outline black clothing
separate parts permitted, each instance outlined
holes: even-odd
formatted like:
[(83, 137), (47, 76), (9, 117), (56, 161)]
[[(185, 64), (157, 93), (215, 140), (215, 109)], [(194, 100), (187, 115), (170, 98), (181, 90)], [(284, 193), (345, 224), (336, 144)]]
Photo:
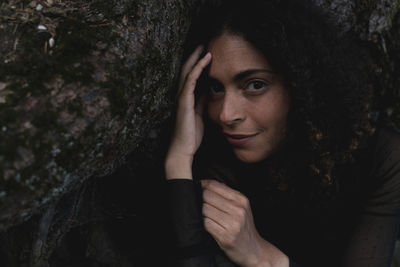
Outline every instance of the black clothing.
[[(299, 197), (281, 197), (275, 193), (273, 198), (265, 193), (263, 180), (251, 178), (257, 173), (248, 171), (247, 179), (251, 179), (251, 183), (241, 185), (238, 189), (249, 198), (257, 230), (262, 237), (276, 246), (289, 257), (291, 267), (298, 266), (309, 267), (313, 266), (378, 267), (390, 266), (400, 223), (400, 134), (392, 130), (381, 129), (376, 132), (369, 145), (351, 166), (341, 180), (340, 194), (331, 202), (319, 205), (312, 205)], [(167, 181), (169, 204), (172, 222), (175, 229), (177, 249), (177, 265), (187, 267), (238, 266), (229, 260), (213, 239), (204, 229), (201, 211), (202, 201), (201, 186), (199, 181), (176, 179)], [(203, 177), (209, 179), (214, 177)]]

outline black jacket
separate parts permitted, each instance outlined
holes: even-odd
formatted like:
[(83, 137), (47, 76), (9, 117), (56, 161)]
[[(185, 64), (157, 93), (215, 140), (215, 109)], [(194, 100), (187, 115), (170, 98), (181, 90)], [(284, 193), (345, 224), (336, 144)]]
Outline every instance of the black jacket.
[[(262, 237), (276, 246), (290, 258), (290, 267), (297, 266), (309, 267), (313, 266), (380, 267), (390, 266), (400, 223), (400, 134), (391, 130), (378, 130), (374, 137), (369, 150), (361, 156), (349, 171), (339, 197), (327, 206), (310, 206), (296, 199), (272, 200), (261, 190), (257, 189), (263, 186), (258, 185), (240, 190), (249, 198), (257, 229)], [(202, 196), (200, 182), (191, 180), (174, 179), (167, 182), (169, 206), (174, 233), (176, 238), (174, 242), (175, 247), (174, 266), (194, 267), (229, 266), (238, 266), (229, 260), (204, 228), (201, 214)]]

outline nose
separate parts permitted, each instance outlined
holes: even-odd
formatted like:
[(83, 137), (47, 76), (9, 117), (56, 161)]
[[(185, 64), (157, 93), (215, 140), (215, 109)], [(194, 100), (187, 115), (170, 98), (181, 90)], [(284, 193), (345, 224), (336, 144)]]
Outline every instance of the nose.
[(245, 119), (245, 114), (241, 97), (237, 92), (233, 92), (229, 90), (227, 90), (224, 96), (221, 107), (219, 115), (219, 120), (224, 124), (228, 126), (233, 126), (239, 123)]

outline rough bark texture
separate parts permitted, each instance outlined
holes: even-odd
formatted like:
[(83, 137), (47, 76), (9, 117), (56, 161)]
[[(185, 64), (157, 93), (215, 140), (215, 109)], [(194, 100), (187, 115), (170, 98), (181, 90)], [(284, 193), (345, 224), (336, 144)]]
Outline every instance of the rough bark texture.
[(375, 103), (376, 114), (383, 123), (400, 129), (400, 79), (399, 75), (400, 53), (400, 0), (313, 0), (319, 5), (333, 13), (336, 20), (343, 29), (343, 31), (350, 31), (357, 35), (364, 45), (370, 49), (375, 65), (375, 72), (370, 74), (375, 77), (376, 100)]
[(168, 117), (170, 108), (168, 94), (178, 70), (184, 37), (189, 21), (189, 12), (196, 1), (171, 0), (163, 1), (94, 0), (62, 1), (32, 1), (10, 0), (2, 3), (0, 7), (0, 140), (0, 229), (4, 229), (30, 216), (34, 210), (63, 194), (92, 175), (103, 176), (112, 172), (123, 162), (126, 155), (133, 150), (146, 135), (156, 138), (158, 125)]
[[(156, 220), (164, 216), (164, 212), (157, 203), (163, 199), (161, 164), (159, 152), (161, 126), (171, 114), (172, 106), (168, 99), (178, 73), (185, 34), (190, 23), (190, 13), (201, 4), (201, 0), (169, 0), (163, 1), (141, 0), (80, 0), (72, 1), (50, 0), (6, 0), (0, 4), (0, 228), (0, 266), (159, 266), (154, 255), (165, 256), (161, 253), (163, 244), (158, 244), (157, 236), (168, 234)], [(344, 31), (353, 31), (371, 51), (375, 64), (376, 86), (379, 90), (376, 102), (376, 113), (384, 123), (400, 126), (399, 76), (400, 48), (400, 0), (315, 0), (317, 4), (332, 11)], [(145, 254), (153, 247), (154, 254)]]

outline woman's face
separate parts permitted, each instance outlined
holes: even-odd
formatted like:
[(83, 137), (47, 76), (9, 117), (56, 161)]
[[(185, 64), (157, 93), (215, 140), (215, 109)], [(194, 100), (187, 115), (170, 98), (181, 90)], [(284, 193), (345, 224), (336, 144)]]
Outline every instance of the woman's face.
[(262, 53), (251, 44), (238, 35), (224, 34), (210, 42), (209, 47), (212, 57), (209, 73), (210, 83), (208, 106), (208, 113), (211, 120), (218, 125), (227, 140), (231, 145), (236, 156), (239, 160), (249, 163), (258, 162), (268, 157), (277, 150), (286, 138), (287, 126), (287, 118), (290, 105), (290, 100), (282, 78), (276, 74)]

